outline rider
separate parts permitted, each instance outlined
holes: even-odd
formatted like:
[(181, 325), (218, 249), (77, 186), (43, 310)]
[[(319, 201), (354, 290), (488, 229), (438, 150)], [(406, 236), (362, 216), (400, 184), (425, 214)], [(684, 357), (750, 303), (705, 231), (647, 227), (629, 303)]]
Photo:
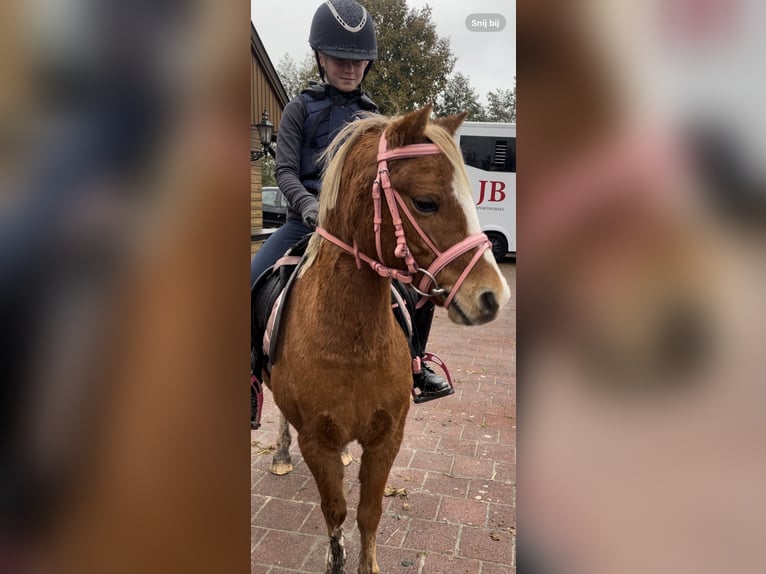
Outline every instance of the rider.
[[(374, 22), (364, 7), (354, 0), (326, 0), (315, 12), (310, 30), (309, 43), (314, 52), (322, 84), (313, 82), (285, 107), (280, 124), (276, 152), (276, 180), (289, 205), (286, 223), (270, 236), (251, 261), (251, 285), (268, 268), (302, 237), (316, 229), (318, 216), (321, 167), (317, 159), (345, 123), (352, 121), (362, 112), (377, 112), (377, 106), (360, 87), (378, 54)], [(422, 363), (420, 371), (414, 374), (414, 386), (420, 391), (415, 400), (419, 403), (449, 395), (454, 392), (446, 380)], [(414, 358), (423, 357), (435, 306), (429, 301), (414, 314), (412, 354)]]

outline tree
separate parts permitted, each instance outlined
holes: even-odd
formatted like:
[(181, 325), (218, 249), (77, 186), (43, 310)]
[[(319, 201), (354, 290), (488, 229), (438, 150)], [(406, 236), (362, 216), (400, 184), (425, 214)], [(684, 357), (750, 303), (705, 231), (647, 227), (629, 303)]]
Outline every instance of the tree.
[(485, 112), (482, 106), (478, 101), (478, 97), (470, 82), (470, 78), (457, 71), (453, 76), (449, 78), (445, 88), (437, 99), (435, 112), (437, 116), (442, 117), (457, 114), (465, 111), (469, 111), (468, 120), (473, 121), (483, 121)]
[(271, 155), (267, 154), (262, 159), (261, 167), (262, 171), (261, 173), (262, 179), (262, 187), (272, 187), (277, 186), (275, 175), (275, 159)]
[(516, 79), (514, 76), (514, 88), (510, 90), (498, 89), (488, 92), (487, 96), (488, 102), (486, 110), (487, 121), (500, 122), (516, 122), (517, 115), (516, 112)]
[(308, 84), (310, 80), (320, 81), (313, 54), (306, 54), (299, 65), (286, 53), (279, 62), (276, 68), (278, 75), (289, 98), (291, 99), (300, 93)]
[(391, 114), (408, 112), (428, 103), (435, 102), (438, 96), (444, 89), (455, 62), (448, 39), (438, 37), (429, 7), (407, 9), (406, 0), (368, 0), (363, 3), (376, 23), (378, 46), (378, 58), (363, 85), (380, 108), (382, 113)]

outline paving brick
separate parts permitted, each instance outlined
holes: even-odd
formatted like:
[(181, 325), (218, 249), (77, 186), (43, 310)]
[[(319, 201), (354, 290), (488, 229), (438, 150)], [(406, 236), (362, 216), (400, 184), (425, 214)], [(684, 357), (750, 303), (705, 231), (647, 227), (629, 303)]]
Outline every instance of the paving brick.
[(479, 574), (481, 566), (479, 560), (459, 558), (449, 555), (430, 553), (426, 553), (422, 574)]
[(433, 453), (421, 451), (416, 451), (413, 456), (409, 464), (411, 468), (416, 468), (428, 471), (434, 471), (449, 472), (452, 467), (454, 457), (452, 455), (440, 453)]
[(271, 499), (264, 505), (260, 511), (253, 519), (253, 524), (261, 527), (281, 530), (298, 531), (311, 512), (312, 508), (300, 502), (282, 500), (280, 499)]
[(406, 534), (410, 527), (411, 523), (411, 518), (407, 516), (402, 512), (386, 512), (381, 518), (378, 532), (377, 541), (379, 545), (397, 547), (401, 547)]
[(300, 493), (302, 497), (306, 497), (306, 492), (317, 489), (309, 477), (304, 476), (293, 473), (283, 476), (276, 476), (265, 470), (261, 476), (257, 484), (258, 492), (262, 494), (267, 494), (274, 498), (279, 498), (287, 500), (292, 500)]
[[(378, 545), (377, 550), (377, 559), (381, 573), (390, 574), (418, 574), (423, 556), (416, 550), (408, 548), (398, 548)], [(347, 568), (347, 572), (351, 571)]]
[(515, 487), (513, 483), (493, 480), (472, 479), (468, 494), (469, 499), (477, 499), (499, 504), (511, 504), (515, 491)]
[(465, 497), (468, 491), (470, 479), (456, 477), (449, 474), (436, 472), (429, 472), (426, 477), (423, 486), (423, 491), (455, 497)]
[(422, 469), (412, 468), (394, 467), (389, 474), (387, 485), (396, 488), (404, 488), (411, 491), (421, 488), (428, 472)]
[(491, 479), (494, 471), (494, 461), (490, 459), (486, 459), (456, 455), (454, 458), (454, 463), (452, 469), (452, 474), (459, 477), (471, 478), (473, 477)]
[(400, 514), (407, 517), (434, 520), (436, 517), (441, 500), (441, 496), (427, 493), (420, 491), (412, 491), (405, 497), (394, 497), (388, 507), (388, 511)]
[[(347, 479), (344, 490), (345, 497), (346, 499), (346, 503), (349, 508), (356, 508), (359, 502), (360, 494), (360, 486), (358, 482), (354, 482), (349, 484)], [(355, 475), (357, 473), (352, 473)]]
[(257, 495), (251, 495), (251, 523), (254, 518), (269, 499), (269, 497), (255, 494)]
[(409, 447), (421, 451), (436, 452), (439, 445), (439, 437), (437, 436), (418, 434), (412, 433), (408, 438), (407, 442)]
[(516, 481), (516, 465), (513, 463), (497, 460), (495, 463), (495, 478), (499, 480), (515, 483)]
[(482, 565), (481, 574), (516, 574), (516, 568), (510, 565), (507, 565), (495, 563), (484, 562)]
[(490, 529), (504, 529), (509, 532), (515, 531), (516, 519), (514, 505), (495, 504), (491, 503), (489, 506), (487, 525)]
[(509, 532), (498, 530), (493, 532), (483, 528), (463, 527), (458, 552), (458, 556), (478, 559), (484, 561), (510, 565), (512, 554), (512, 536)]
[(475, 456), (477, 449), (477, 441), (443, 437), (439, 441), (438, 451), (445, 454), (469, 456)]
[(442, 503), (437, 518), (439, 520), (451, 523), (482, 527), (486, 526), (489, 504), (483, 501), (463, 498), (442, 497)]
[[(423, 434), (426, 430), (428, 421), (424, 419), (422, 415), (414, 414), (411, 409), (410, 414), (407, 418), (405, 426), (405, 436), (409, 436)], [(421, 413), (423, 408), (422, 406), (416, 413)], [(406, 446), (404, 443), (402, 446)]]
[(261, 541), (268, 531), (267, 529), (254, 526), (251, 526), (251, 555), (253, 550), (257, 544)]
[(424, 551), (430, 551), (444, 553), (453, 553), (458, 539), (459, 526), (451, 524), (413, 519), (409, 530), (403, 544), (404, 547)]
[(476, 455), (483, 458), (490, 458), (496, 461), (501, 461), (511, 463), (515, 463), (516, 455), (515, 447), (502, 444), (481, 443), (476, 450)]
[(251, 564), (251, 574), (269, 574), (271, 570), (271, 566), (258, 564)]
[(509, 416), (512, 412), (512, 407), (506, 402), (499, 404), (492, 404), (486, 405), (483, 411), (485, 415), (504, 416)]
[(317, 536), (326, 534), (326, 527), (323, 515), (320, 507), (318, 504), (311, 507), (309, 515), (299, 529), (300, 532), (308, 534), (317, 535)]
[(499, 429), (498, 443), (514, 447), (515, 449), (516, 443), (516, 430), (515, 424), (510, 428), (505, 428)]
[(315, 542), (315, 537), (289, 532), (272, 530), (268, 532), (261, 542), (255, 547), (253, 559), (254, 564), (266, 564), (296, 569), (301, 566), (308, 555)]
[(427, 423), (426, 432), (439, 437), (458, 438), (462, 435), (463, 427), (463, 423), (447, 422), (431, 421)]
[(409, 466), (409, 463), (412, 458), (415, 451), (410, 448), (401, 448), (394, 461), (394, 466), (399, 467), (405, 467)]
[(498, 441), (499, 433), (498, 429), (490, 426), (483, 422), (475, 424), (468, 424), (464, 425), (464, 429), (460, 439), (471, 441), (476, 441), (479, 443), (483, 443), (496, 444)]

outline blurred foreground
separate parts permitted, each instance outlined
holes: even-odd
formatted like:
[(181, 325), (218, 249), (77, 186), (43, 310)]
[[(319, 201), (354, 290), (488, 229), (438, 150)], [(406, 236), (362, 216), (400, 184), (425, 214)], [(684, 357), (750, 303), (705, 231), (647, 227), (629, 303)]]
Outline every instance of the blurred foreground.
[(697, 0), (551, 2), (547, 0), (524, 0), (518, 4), (520, 109), (518, 290), (519, 296), (519, 571), (555, 574), (707, 573), (763, 571), (761, 534), (766, 526), (765, 398), (766, 284), (766, 122), (763, 105), (766, 6), (761, 2)]
[(185, 0), (128, 2), (69, 0), (62, 2), (13, 2), (2, 5), (0, 123), (4, 153), (0, 165), (0, 303), (2, 375), (0, 429), (0, 572), (244, 572), (248, 567), (247, 339), (249, 310), (247, 258), (249, 250), (248, 77), (249, 4)]

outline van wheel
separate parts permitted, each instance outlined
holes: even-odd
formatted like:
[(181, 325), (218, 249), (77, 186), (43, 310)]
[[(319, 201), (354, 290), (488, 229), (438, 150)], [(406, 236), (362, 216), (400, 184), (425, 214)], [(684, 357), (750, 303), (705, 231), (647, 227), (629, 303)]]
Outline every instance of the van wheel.
[(507, 254), (508, 246), (506, 238), (500, 233), (490, 231), (485, 233), (491, 242), (492, 246), (492, 253), (496, 261), (499, 262), (503, 260)]

